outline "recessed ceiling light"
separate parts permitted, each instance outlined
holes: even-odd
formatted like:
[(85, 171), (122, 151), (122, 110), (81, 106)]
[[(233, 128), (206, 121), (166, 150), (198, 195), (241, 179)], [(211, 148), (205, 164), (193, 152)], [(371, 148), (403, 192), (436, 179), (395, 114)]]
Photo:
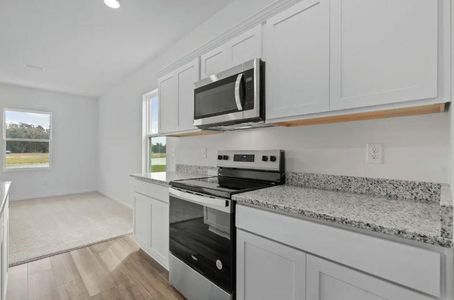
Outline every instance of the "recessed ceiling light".
[(119, 0), (104, 0), (104, 3), (109, 7), (113, 9), (118, 9), (120, 7), (120, 3)]
[(27, 68), (40, 71), (43, 72), (45, 71), (45, 68), (41, 66), (30, 64), (24, 64), (24, 67)]

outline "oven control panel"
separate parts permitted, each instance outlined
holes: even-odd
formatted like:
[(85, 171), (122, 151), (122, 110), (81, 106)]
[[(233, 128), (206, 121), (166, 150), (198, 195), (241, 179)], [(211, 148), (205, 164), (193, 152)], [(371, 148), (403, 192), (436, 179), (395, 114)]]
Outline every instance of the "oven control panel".
[(279, 171), (283, 167), (284, 161), (284, 150), (261, 150), (257, 151), (237, 150), (225, 150), (223, 151), (218, 151), (217, 162), (217, 167), (244, 168), (249, 169), (272, 170)]

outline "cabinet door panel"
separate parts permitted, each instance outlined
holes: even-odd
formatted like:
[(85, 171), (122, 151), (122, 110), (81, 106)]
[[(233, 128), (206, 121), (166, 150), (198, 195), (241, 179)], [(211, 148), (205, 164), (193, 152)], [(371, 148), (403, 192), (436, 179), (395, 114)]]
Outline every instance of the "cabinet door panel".
[(152, 255), (156, 260), (167, 268), (168, 266), (169, 239), (169, 219), (168, 221), (169, 208), (168, 203), (165, 203), (158, 200), (152, 199), (152, 214), (151, 218), (152, 222), (151, 233), (151, 249)]
[(305, 253), (261, 237), (239, 230), (237, 230), (237, 300), (273, 300), (277, 299), (296, 300), (305, 300)]
[(159, 102), (160, 108), (159, 125), (159, 133), (165, 133), (174, 132), (178, 130), (178, 87), (176, 74), (172, 73), (172, 74), (160, 79), (158, 84), (159, 92)]
[(307, 300), (407, 300), (424, 300), (435, 299), (424, 295), (366, 274), (345, 267), (332, 262), (309, 255), (307, 255), (307, 280), (306, 284), (307, 288)]
[(177, 70), (176, 75), (178, 79), (178, 84), (179, 120), (179, 131), (191, 130), (195, 128), (193, 125), (194, 119), (194, 83), (199, 80), (199, 60), (197, 59)]
[(242, 34), (228, 42), (227, 46), (228, 56), (229, 56), (228, 63), (230, 67), (232, 67), (253, 59), (262, 57), (262, 43), (261, 24)]
[(7, 199), (4, 207), (3, 220), (3, 238), (1, 260), (2, 260), (1, 264), (1, 268), (2, 278), (1, 277), (2, 285), (2, 299), (6, 299), (7, 285), (8, 278), (9, 260), (9, 205), (9, 201)]
[(227, 56), (225, 44), (209, 52), (201, 56), (201, 79), (205, 78), (213, 74), (218, 73), (227, 69)]
[(331, 3), (331, 109), (341, 109), (431, 98), (437, 97), (438, 31), (438, 0), (339, 0)]
[(267, 102), (266, 111), (268, 119), (282, 118), (318, 112), (328, 111), (329, 107), (329, 0), (305, 0), (293, 6), (268, 20), (265, 29), (265, 56), (267, 64), (266, 80), (267, 84)]
[(150, 201), (148, 197), (135, 193), (134, 196), (134, 208), (135, 236), (140, 246), (148, 251), (151, 246), (151, 223), (152, 209)]

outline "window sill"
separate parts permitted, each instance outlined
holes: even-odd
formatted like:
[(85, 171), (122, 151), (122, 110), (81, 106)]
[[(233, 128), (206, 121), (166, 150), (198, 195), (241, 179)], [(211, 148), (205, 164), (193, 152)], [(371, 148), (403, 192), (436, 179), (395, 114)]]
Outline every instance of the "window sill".
[(6, 173), (18, 172), (27, 171), (48, 171), (52, 169), (52, 167), (50, 166), (42, 166), (38, 167), (4, 167), (3, 170)]

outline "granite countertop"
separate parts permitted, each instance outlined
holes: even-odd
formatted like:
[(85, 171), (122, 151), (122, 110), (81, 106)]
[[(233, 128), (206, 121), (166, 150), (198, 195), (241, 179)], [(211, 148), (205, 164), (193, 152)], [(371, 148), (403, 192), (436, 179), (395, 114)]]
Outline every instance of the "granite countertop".
[(11, 182), (0, 182), (0, 201), (1, 199), (0, 206), (0, 213), (2, 213), (6, 202), (7, 196), (8, 196), (11, 184)]
[(202, 177), (205, 175), (201, 175), (192, 173), (170, 172), (156, 172), (152, 173), (143, 173), (131, 174), (130, 176), (138, 179), (157, 184), (168, 186), (171, 181), (176, 180), (192, 178), (198, 177)]
[(382, 196), (352, 193), (340, 191), (333, 191), (290, 185), (283, 185), (234, 195), (233, 199), (239, 204), (268, 210), (288, 215), (328, 222), (395, 236), (402, 238), (439, 246), (444, 247), (453, 247), (452, 222), (452, 199), (450, 195), (449, 187), (443, 186), (438, 201), (434, 202), (426, 201), (417, 201), (405, 199), (393, 199)]
[(201, 166), (191, 165), (177, 164), (175, 171), (160, 172), (148, 173), (139, 173), (131, 174), (130, 176), (137, 179), (166, 186), (168, 186), (171, 181), (178, 180), (193, 178), (212, 176), (217, 175), (217, 168), (213, 167)]

